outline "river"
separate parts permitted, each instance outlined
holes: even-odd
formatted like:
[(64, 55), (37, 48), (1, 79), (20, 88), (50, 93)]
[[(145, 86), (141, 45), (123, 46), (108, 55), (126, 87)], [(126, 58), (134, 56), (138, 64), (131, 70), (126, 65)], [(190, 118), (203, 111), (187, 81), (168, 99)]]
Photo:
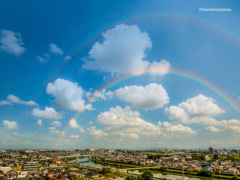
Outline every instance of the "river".
[[(205, 178), (195, 178), (179, 175), (168, 174), (154, 173), (154, 178), (158, 179), (162, 179), (165, 178), (169, 180), (198, 180), (207, 179)], [(100, 164), (96, 164), (92, 162), (88, 162), (86, 163), (82, 163), (81, 165), (81, 163), (78, 165), (83, 166), (89, 167), (100, 168), (100, 170), (103, 166), (108, 168), (115, 169), (117, 168), (109, 165), (104, 166), (104, 164), (102, 165)], [(119, 172), (131, 174), (138, 175), (142, 173), (137, 170), (131, 171), (129, 169), (128, 173), (127, 170), (123, 170), (119, 171)], [(78, 162), (84, 161), (88, 161), (88, 158), (81, 158), (83, 159), (79, 159)]]

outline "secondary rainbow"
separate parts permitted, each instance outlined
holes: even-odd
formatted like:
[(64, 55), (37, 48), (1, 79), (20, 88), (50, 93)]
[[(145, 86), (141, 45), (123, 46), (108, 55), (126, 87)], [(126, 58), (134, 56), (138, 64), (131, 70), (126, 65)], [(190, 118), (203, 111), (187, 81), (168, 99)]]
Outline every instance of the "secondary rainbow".
[[(134, 24), (138, 25), (138, 21), (142, 21), (141, 22), (145, 20), (149, 21), (149, 19), (174, 20), (182, 20), (186, 22), (191, 22), (192, 24), (196, 24), (197, 26), (202, 27), (208, 30), (215, 32), (223, 37), (230, 42), (236, 44), (234, 45), (240, 46), (240, 39), (239, 35), (238, 35), (229, 29), (218, 24), (214, 22), (195, 15), (186, 14), (177, 12), (155, 12), (149, 11), (151, 12), (145, 12), (138, 14), (134, 14), (125, 18), (115, 21), (110, 24), (90, 33), (91, 34), (86, 34), (86, 35), (81, 42), (74, 46), (66, 55), (70, 55), (73, 58), (80, 51), (84, 48), (90, 48), (97, 40), (101, 33), (106, 31), (106, 27), (112, 28), (116, 25), (121, 23), (125, 23), (130, 25)], [(35, 89), (45, 89), (46, 83), (50, 82), (51, 80), (55, 78), (61, 70), (61, 69), (65, 67), (67, 63), (71, 62), (71, 60), (69, 61), (65, 61), (65, 57), (64, 57), (56, 63), (57, 64), (51, 68), (53, 69), (44, 75), (46, 76), (42, 78), (45, 79), (43, 85), (39, 84), (39, 86), (43, 86)], [(37, 100), (40, 95), (42, 91), (32, 94), (34, 95), (33, 100)]]
[[(168, 70), (164, 68), (150, 68), (146, 69), (143, 69), (135, 71), (131, 73), (118, 78), (114, 80), (110, 83), (105, 86), (99, 91), (95, 92), (91, 98), (88, 101), (85, 106), (81, 106), (78, 113), (72, 118), (77, 119), (86, 108), (87, 107), (99, 97), (105, 93), (107, 91), (111, 89), (120, 83), (128, 80), (135, 77), (145, 75), (145, 74), (160, 75), (170, 74), (178, 76), (189, 79), (193, 81), (202, 85), (210, 90), (220, 97), (227, 103), (240, 115), (240, 108), (238, 104), (226, 93), (221, 89), (209, 81), (197, 75), (190, 72), (185, 71), (177, 69), (172, 69)], [(59, 137), (55, 145), (58, 145), (63, 137), (66, 135), (70, 128), (73, 121), (70, 120), (68, 124), (65, 128), (64, 131)]]

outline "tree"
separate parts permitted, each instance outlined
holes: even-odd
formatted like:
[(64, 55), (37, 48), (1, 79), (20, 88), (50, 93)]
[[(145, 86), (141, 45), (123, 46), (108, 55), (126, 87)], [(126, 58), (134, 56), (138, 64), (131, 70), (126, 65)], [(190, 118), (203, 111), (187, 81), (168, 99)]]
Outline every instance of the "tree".
[(151, 171), (146, 171), (141, 175), (144, 180), (153, 180), (153, 175)]
[(141, 175), (138, 175), (137, 178), (137, 180), (144, 180)]
[(213, 158), (215, 159), (219, 159), (219, 158), (218, 154), (214, 154)]
[(202, 170), (198, 172), (198, 175), (203, 176), (211, 177), (215, 174), (211, 171), (209, 170)]
[(161, 171), (167, 171), (169, 169), (167, 167), (163, 166), (158, 169)]
[(128, 176), (125, 178), (128, 180), (137, 180), (137, 177), (135, 176), (130, 176), (132, 175)]
[(102, 168), (101, 174), (102, 173), (104, 175), (111, 173), (110, 172), (110, 168)]

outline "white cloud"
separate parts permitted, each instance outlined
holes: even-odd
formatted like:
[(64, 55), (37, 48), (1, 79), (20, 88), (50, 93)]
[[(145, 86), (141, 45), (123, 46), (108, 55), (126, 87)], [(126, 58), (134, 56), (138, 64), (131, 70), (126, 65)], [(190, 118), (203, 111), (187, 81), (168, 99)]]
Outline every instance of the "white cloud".
[(34, 124), (39, 127), (42, 126), (42, 120), (40, 119)]
[(171, 123), (167, 122), (162, 122), (164, 123), (159, 122), (158, 124), (161, 130), (167, 132), (175, 132), (189, 134), (197, 134), (197, 132), (188, 127), (181, 125), (183, 124), (172, 125)]
[(68, 61), (72, 59), (73, 58), (69, 55), (68, 54), (65, 58), (65, 61)]
[(14, 121), (3, 120), (3, 127), (4, 125), (7, 130), (17, 129), (18, 127), (17, 123), (18, 122)]
[(54, 102), (55, 107), (62, 109), (77, 111), (84, 109), (92, 110), (92, 106), (91, 105), (85, 106), (85, 100), (83, 99), (84, 93), (84, 89), (83, 91), (82, 87), (78, 86), (78, 83), (74, 83), (70, 81), (58, 78), (59, 79), (56, 79), (54, 83), (48, 83), (47, 88), (47, 93), (52, 95), (55, 97)]
[(39, 56), (35, 56), (37, 57), (35, 58), (39, 60), (39, 62), (43, 63), (47, 63), (48, 61), (44, 58)]
[(1, 29), (0, 32), (0, 48), (6, 52), (11, 53), (9, 54), (13, 54), (17, 56), (18, 56), (24, 53), (25, 49), (23, 46), (24, 44), (22, 40), (21, 35), (10, 30), (5, 30)]
[(39, 105), (35, 102), (31, 100), (29, 101), (23, 101), (18, 97), (14, 95), (8, 95), (7, 98), (10, 102), (20, 104), (29, 105), (33, 106), (37, 106)]
[(164, 112), (166, 116), (170, 119), (174, 121), (177, 121), (185, 123), (198, 123), (208, 121), (210, 116), (216, 115), (225, 112), (224, 110), (219, 107), (214, 103), (215, 101), (214, 99), (206, 97), (201, 94), (197, 96), (179, 104), (179, 106), (172, 106), (165, 108)]
[(224, 110), (220, 108), (215, 104), (215, 100), (211, 98), (206, 97), (201, 94), (193, 98), (189, 99), (185, 102), (183, 102), (180, 104), (179, 105), (180, 108), (184, 109), (187, 114), (191, 116), (210, 116), (219, 114), (225, 112)]
[(108, 136), (108, 134), (100, 129), (98, 130), (96, 130), (96, 127), (91, 127), (87, 129), (89, 130), (87, 131), (90, 131), (90, 134), (96, 136)]
[(62, 126), (61, 122), (57, 121), (55, 121), (50, 124), (50, 125), (58, 127)]
[(58, 48), (56, 44), (51, 43), (50, 46), (50, 52), (54, 54), (61, 55), (63, 54), (62, 48), (61, 50), (59, 47)]
[(45, 109), (43, 110), (41, 110), (38, 108), (33, 109), (32, 114), (34, 116), (50, 120), (56, 119), (60, 119), (63, 118), (63, 115), (55, 111), (55, 109), (50, 107), (45, 107)]
[(93, 121), (89, 121), (89, 124), (94, 124), (94, 122)]
[(71, 135), (70, 138), (73, 139), (78, 139), (79, 137), (79, 135), (75, 134), (76, 135)]
[(85, 130), (79, 125), (78, 125), (76, 120), (74, 119), (76, 118), (72, 118), (69, 122), (70, 126), (75, 129), (77, 129), (81, 132), (85, 132)]
[(57, 135), (62, 135), (66, 133), (64, 131), (60, 131), (55, 128), (57, 127), (49, 127), (49, 133)]
[(151, 110), (159, 108), (161, 108), (165, 105), (169, 103), (169, 99), (168, 95), (166, 91), (162, 86), (162, 85), (154, 83), (152, 83), (144, 87), (142, 86), (126, 86), (122, 88), (117, 89), (114, 93), (117, 97), (126, 102), (131, 103), (134, 108), (144, 109), (147, 110)]
[(4, 100), (2, 100), (1, 102), (0, 100), (0, 105), (11, 105), (12, 103), (8, 101)]
[(174, 125), (168, 122), (162, 122), (164, 123), (159, 122), (157, 126), (144, 120), (140, 118), (140, 114), (136, 111), (132, 111), (130, 107), (126, 105), (125, 109), (118, 106), (115, 107), (117, 108), (110, 108), (110, 111), (104, 112), (99, 115), (97, 119), (97, 121), (101, 124), (105, 125), (105, 131), (109, 136), (110, 137), (119, 137), (135, 139), (140, 139), (140, 136), (153, 136), (155, 137), (168, 135), (169, 136), (174, 136), (180, 134), (197, 134), (197, 132), (188, 127), (184, 126), (180, 124)]
[(213, 126), (209, 126), (209, 127), (204, 128), (207, 130), (208, 130), (212, 132), (221, 132), (222, 130), (217, 128)]
[(138, 26), (134, 25), (130, 25), (120, 24), (102, 34), (103, 38), (104, 38), (103, 43), (96, 42), (92, 47), (93, 48), (89, 51), (89, 55), (83, 66), (83, 68), (87, 69), (98, 70), (113, 73), (129, 73), (135, 70), (142, 69), (146, 69), (154, 67), (160, 67), (168, 71), (170, 67), (170, 63), (164, 60), (159, 62), (153, 62), (152, 64), (144, 59), (146, 56), (145, 50), (152, 48), (152, 43), (147, 33), (140, 30)]

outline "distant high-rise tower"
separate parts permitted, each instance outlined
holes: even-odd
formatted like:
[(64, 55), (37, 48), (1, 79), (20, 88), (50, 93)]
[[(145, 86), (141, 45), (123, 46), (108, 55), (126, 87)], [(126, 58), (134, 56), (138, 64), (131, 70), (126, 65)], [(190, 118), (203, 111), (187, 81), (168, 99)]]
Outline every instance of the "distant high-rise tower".
[(209, 154), (214, 154), (214, 148), (210, 147), (209, 148)]

